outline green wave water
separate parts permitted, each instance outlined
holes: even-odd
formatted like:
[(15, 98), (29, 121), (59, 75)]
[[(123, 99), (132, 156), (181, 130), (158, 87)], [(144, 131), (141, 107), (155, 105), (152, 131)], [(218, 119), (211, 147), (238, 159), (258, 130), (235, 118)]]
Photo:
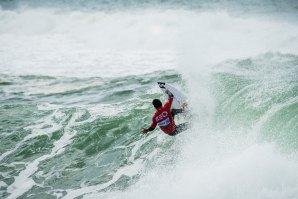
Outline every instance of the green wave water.
[[(1, 121), (3, 125), (1, 131), (1, 172), (5, 173), (1, 179), (5, 184), (10, 185), (14, 182), (14, 178), (29, 167), (32, 161), (38, 161), (38, 172), (33, 174), (32, 178), (36, 184), (21, 197), (29, 197), (32, 193), (35, 198), (49, 196), (53, 193), (58, 194), (60, 189), (71, 189), (79, 186), (83, 183), (87, 185), (102, 184), (110, 181), (119, 168), (132, 164), (135, 159), (145, 159), (147, 155), (158, 148), (154, 136), (147, 141), (148, 143), (141, 148), (136, 147), (138, 141), (143, 139), (140, 133), (140, 122), (145, 124), (149, 117), (148, 112), (151, 98), (161, 97), (161, 94), (147, 93), (156, 83), (158, 79), (166, 79), (170, 82), (182, 81), (180, 77), (174, 72), (159, 72), (142, 77), (134, 76), (128, 76), (121, 78), (88, 78), (84, 79), (74, 78), (59, 78), (40, 76), (24, 76), (16, 77), (2, 76), (1, 79), (10, 79), (10, 85), (1, 85)], [(134, 180), (128, 177), (122, 177), (104, 189), (112, 189), (113, 187), (124, 188)], [(46, 88), (58, 86), (62, 88), (69, 84), (74, 87), (60, 92), (49, 92)], [(37, 92), (31, 93), (32, 86), (42, 82), (43, 86), (39, 86)], [(78, 83), (86, 85), (81, 89), (75, 88)], [(65, 147), (62, 151), (54, 149), (61, 145)], [(1, 197), (6, 197), (10, 195), (4, 192)], [(18, 88), (21, 90), (12, 92), (13, 88)], [(101, 82), (95, 86), (93, 82)], [(60, 193), (65, 194), (65, 190)], [(165, 148), (167, 146), (159, 146)]]
[[(122, 78), (59, 78), (44, 76), (2, 76), (1, 79), (10, 83), (1, 86), (1, 181), (8, 187), (12, 185), (18, 186), (22, 183), (21, 174), (25, 171), (30, 173), (26, 177), (31, 178), (32, 184), (20, 198), (47, 198), (67, 196), (68, 190), (74, 190), (82, 186), (91, 187), (99, 192), (110, 192), (114, 190), (125, 190), (139, 180), (141, 171), (156, 164), (169, 164), (179, 157), (172, 153), (177, 149), (171, 140), (167, 138), (160, 144), (157, 136), (160, 132), (152, 134), (145, 138), (140, 135), (140, 128), (150, 121), (150, 116), (154, 111), (151, 107), (150, 102), (152, 98), (162, 97), (155, 84), (159, 79), (166, 79), (168, 83), (184, 85), (182, 78), (176, 71), (161, 71), (140, 76), (126, 76)], [(298, 84), (297, 78), (298, 72), (298, 56), (268, 53), (254, 59), (232, 60), (219, 65), (212, 76), (213, 94), (216, 99), (216, 112), (214, 120), (216, 129), (233, 129), (245, 128), (247, 132), (256, 128), (258, 134), (257, 139), (261, 142), (271, 142), (279, 144), (282, 148), (296, 152), (298, 148), (297, 132)], [(20, 195), (9, 194), (5, 187), (1, 192), (1, 197), (16, 197)], [(60, 92), (47, 90), (48, 87), (57, 87), (61, 88), (70, 87)], [(138, 160), (142, 162), (140, 168), (134, 167), (132, 171), (124, 172), (129, 167), (138, 164)], [(40, 84), (37, 89), (32, 93), (32, 86)], [(79, 83), (84, 88), (76, 88)], [(151, 157), (155, 152), (160, 155)]]
[(223, 65), (236, 72), (231, 73), (227, 72), (222, 72), (214, 74), (215, 80), (215, 91), (218, 101), (216, 119), (219, 126), (224, 126), (228, 123), (230, 127), (242, 127), (255, 129), (259, 135), (261, 140), (277, 142), (287, 148), (292, 148), (295, 152), (298, 146), (297, 143), (297, 110), (298, 106), (297, 101), (298, 92), (297, 77), (298, 77), (297, 56), (288, 54), (288, 55), (268, 53), (254, 59), (236, 60), (229, 61)]

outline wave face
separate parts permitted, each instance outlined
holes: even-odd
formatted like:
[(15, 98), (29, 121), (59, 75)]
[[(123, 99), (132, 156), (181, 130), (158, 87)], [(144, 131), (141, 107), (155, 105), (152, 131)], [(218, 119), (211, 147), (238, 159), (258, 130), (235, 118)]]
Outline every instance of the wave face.
[[(0, 1), (0, 144), (0, 197), (9, 199), (18, 198), (81, 198), (133, 199), (170, 198), (249, 199), (254, 198), (263, 199), (298, 198), (298, 30), (297, 1), (249, 1), (245, 3), (236, 1), (81, 1), (28, 1)], [(167, 136), (157, 129), (146, 136), (140, 134), (140, 128), (149, 126), (154, 110), (150, 102), (155, 98), (165, 99), (156, 84), (157, 81), (164, 81), (174, 85), (187, 94), (192, 116), (190, 129), (175, 137)], [(183, 117), (177, 117), (177, 124), (183, 121)]]

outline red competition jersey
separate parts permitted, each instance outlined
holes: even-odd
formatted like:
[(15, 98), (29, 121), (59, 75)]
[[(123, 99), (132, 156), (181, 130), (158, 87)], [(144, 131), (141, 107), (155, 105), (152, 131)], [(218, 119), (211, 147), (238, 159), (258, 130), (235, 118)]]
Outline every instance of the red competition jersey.
[(163, 131), (167, 134), (169, 134), (176, 130), (176, 126), (173, 118), (171, 114), (171, 106), (173, 101), (173, 97), (169, 97), (168, 101), (166, 103), (163, 107), (158, 108), (156, 112), (152, 118), (152, 123), (150, 127), (154, 129), (157, 125), (161, 128), (162, 132)]

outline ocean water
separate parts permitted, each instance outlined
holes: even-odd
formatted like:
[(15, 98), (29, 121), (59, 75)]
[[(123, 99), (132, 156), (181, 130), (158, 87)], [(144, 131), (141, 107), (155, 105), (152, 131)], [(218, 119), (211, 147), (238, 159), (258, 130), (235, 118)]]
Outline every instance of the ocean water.
[[(199, 199), (298, 199), (298, 2), (294, 0), (279, 1), (273, 0), (228, 1), (224, 0), (202, 1), (135, 1), (95, 1), (80, 1), (1, 0), (0, 6), (0, 198), (10, 199), (19, 198), (41, 199), (68, 198), (139, 199)], [(140, 133), (141, 128), (149, 126), (154, 110), (151, 104), (153, 98), (165, 99), (157, 85), (156, 81), (165, 81), (177, 87), (187, 95), (192, 116), (190, 129), (174, 137), (167, 136), (158, 129), (146, 135)], [(183, 117), (177, 117), (177, 123), (183, 122)]]

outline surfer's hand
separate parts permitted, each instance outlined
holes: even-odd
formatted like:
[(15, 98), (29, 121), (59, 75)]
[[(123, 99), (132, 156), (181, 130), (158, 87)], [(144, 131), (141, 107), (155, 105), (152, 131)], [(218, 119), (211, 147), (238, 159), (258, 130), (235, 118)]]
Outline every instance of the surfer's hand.
[(146, 134), (148, 131), (148, 129), (142, 128), (142, 134)]
[(169, 97), (173, 97), (173, 94), (167, 89), (166, 88), (165, 92)]

